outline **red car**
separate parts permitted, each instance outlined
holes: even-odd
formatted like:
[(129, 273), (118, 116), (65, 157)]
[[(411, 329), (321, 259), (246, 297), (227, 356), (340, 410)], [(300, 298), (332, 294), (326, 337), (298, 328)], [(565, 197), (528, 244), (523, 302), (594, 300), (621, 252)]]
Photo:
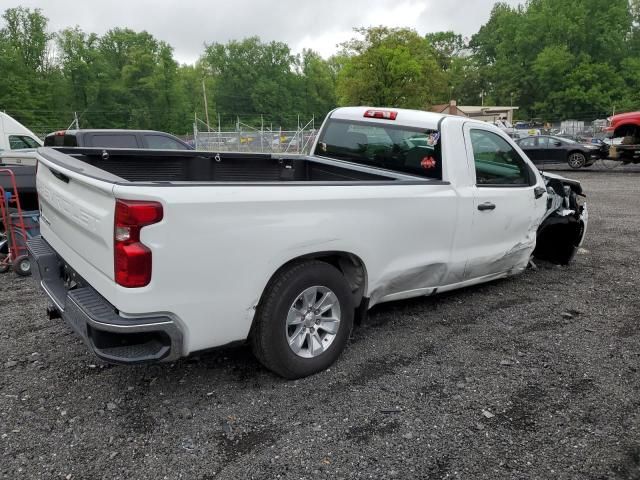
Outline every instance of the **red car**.
[(628, 163), (640, 163), (640, 112), (631, 112), (613, 116), (609, 119), (609, 125), (605, 130), (612, 139), (620, 139), (619, 142), (611, 141), (612, 145), (609, 152), (609, 157)]
[(640, 133), (640, 112), (631, 112), (629, 113), (620, 114), (609, 118), (609, 125), (606, 130), (609, 133), (613, 134), (613, 138), (619, 138), (629, 136), (638, 136)]

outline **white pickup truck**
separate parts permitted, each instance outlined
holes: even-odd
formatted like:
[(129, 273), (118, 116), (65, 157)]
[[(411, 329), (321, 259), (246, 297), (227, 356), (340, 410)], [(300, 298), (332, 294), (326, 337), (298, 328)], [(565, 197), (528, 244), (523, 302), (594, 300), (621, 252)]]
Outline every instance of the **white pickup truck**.
[(347, 343), (354, 320), (378, 303), (434, 294), (523, 272), (533, 254), (554, 262), (568, 264), (582, 241), (588, 220), (579, 183), (554, 176), (543, 177), (511, 139), (495, 126), (463, 118), (409, 110), (356, 107), (338, 109), (327, 115), (310, 156), (101, 149), (38, 149), (37, 187), (40, 198), (42, 235), (29, 243), (36, 278), (53, 302), (48, 315), (66, 319), (96, 355), (107, 361), (124, 364), (173, 360), (205, 349), (249, 341), (258, 359), (268, 368), (289, 379), (310, 375), (332, 365)]

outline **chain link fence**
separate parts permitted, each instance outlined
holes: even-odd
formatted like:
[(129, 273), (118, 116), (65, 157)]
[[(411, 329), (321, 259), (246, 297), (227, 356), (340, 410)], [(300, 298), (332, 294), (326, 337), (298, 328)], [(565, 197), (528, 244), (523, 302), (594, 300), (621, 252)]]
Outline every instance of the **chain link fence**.
[(269, 131), (245, 131), (211, 132), (195, 130), (193, 139), (194, 147), (198, 150), (221, 152), (280, 153), (308, 153), (315, 140), (317, 132), (314, 128), (310, 130), (286, 131), (273, 132)]
[(608, 125), (608, 118), (600, 117), (584, 117), (586, 118), (560, 119), (551, 121), (539, 119), (521, 120), (514, 121), (513, 126), (519, 137), (531, 135), (549, 135), (560, 136), (580, 141), (595, 139), (603, 140), (606, 137), (605, 131)]
[(315, 140), (317, 132), (314, 119), (303, 125), (298, 121), (298, 129), (279, 129), (265, 128), (263, 121), (258, 128), (242, 123), (238, 117), (235, 130), (212, 129), (207, 123), (200, 120), (196, 117), (194, 122), (193, 145), (198, 150), (221, 152), (272, 153), (294, 153), (299, 154), (308, 153)]

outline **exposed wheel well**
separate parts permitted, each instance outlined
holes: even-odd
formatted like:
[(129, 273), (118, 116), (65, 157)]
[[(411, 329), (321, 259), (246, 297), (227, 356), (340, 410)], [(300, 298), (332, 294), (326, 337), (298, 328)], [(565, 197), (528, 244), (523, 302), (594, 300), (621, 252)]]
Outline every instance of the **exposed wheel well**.
[(571, 216), (567, 217), (551, 217), (545, 222), (538, 232), (536, 248), (533, 253), (534, 257), (551, 262), (555, 264), (566, 265), (571, 262), (577, 250), (579, 244), (584, 232), (584, 223), (574, 217)]
[(358, 305), (362, 302), (367, 285), (367, 275), (366, 268), (363, 261), (357, 256), (349, 252), (337, 251), (328, 251), (324, 252), (316, 252), (304, 255), (291, 259), (280, 267), (271, 277), (265, 288), (265, 292), (272, 280), (278, 273), (296, 263), (307, 260), (316, 260), (325, 262), (335, 267), (343, 274), (349, 285), (354, 297), (354, 305)]
[(614, 132), (614, 138), (617, 138), (629, 136), (637, 136), (640, 132), (640, 126), (632, 123), (625, 123), (627, 124), (618, 125)]

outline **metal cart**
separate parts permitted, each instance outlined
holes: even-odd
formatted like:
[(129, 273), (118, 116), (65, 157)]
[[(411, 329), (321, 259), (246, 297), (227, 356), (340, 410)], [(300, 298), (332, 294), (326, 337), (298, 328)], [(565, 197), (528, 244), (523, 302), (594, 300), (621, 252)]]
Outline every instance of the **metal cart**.
[(0, 175), (8, 176), (10, 189), (6, 190), (0, 186), (0, 221), (5, 232), (0, 234), (0, 273), (4, 273), (11, 269), (20, 276), (27, 276), (31, 274), (31, 264), (27, 249), (27, 240), (39, 234), (39, 211), (23, 211), (20, 202), (18, 189), (14, 172), (10, 169), (0, 169)]

